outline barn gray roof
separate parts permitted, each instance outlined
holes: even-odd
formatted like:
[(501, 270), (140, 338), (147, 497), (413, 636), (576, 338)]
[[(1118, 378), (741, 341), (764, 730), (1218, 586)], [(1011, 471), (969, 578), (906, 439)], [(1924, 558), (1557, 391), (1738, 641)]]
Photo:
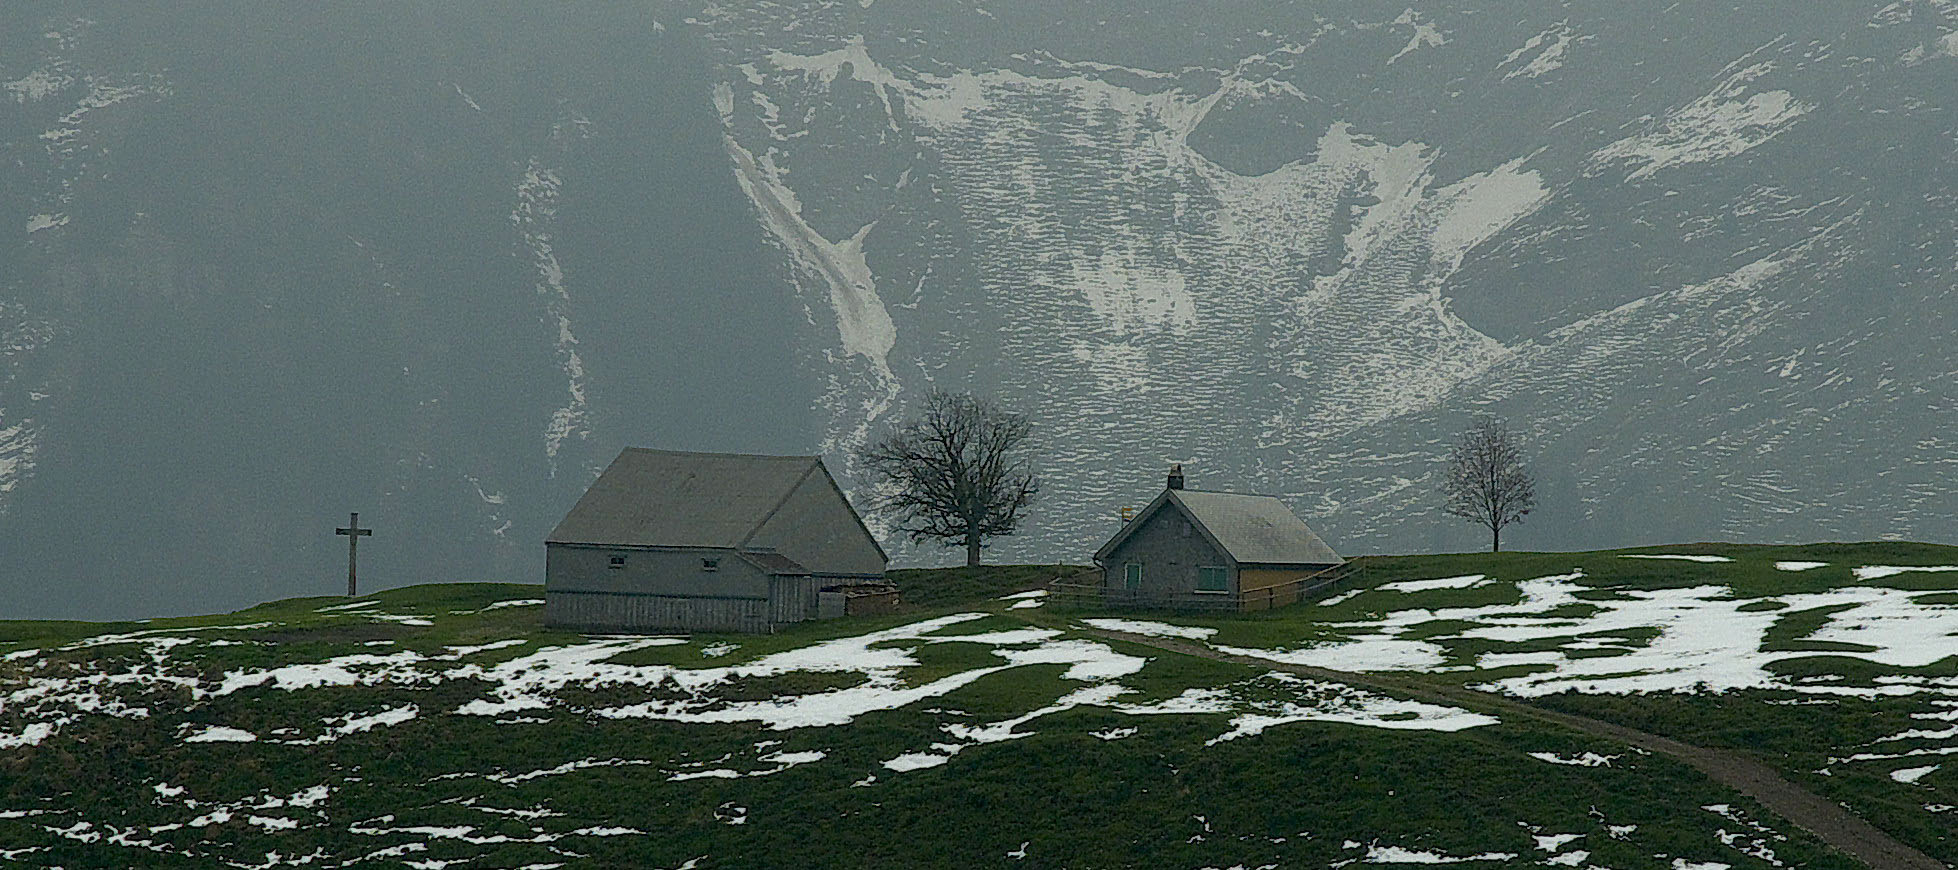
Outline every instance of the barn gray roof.
[(802, 576), (811, 574), (809, 570), (793, 560), (776, 552), (762, 551), (740, 551), (736, 555), (770, 575)]
[(818, 456), (774, 456), (666, 451), (627, 447), (599, 477), (547, 538), (547, 543), (577, 543), (606, 545), (739, 548), (774, 514), (802, 481), (821, 467)]
[(1168, 489), (1104, 545), (1095, 557), (1099, 562), (1156, 513), (1165, 508), (1176, 507), (1238, 564), (1274, 564), (1295, 565), (1340, 564), (1343, 560), (1278, 498), (1270, 496)]

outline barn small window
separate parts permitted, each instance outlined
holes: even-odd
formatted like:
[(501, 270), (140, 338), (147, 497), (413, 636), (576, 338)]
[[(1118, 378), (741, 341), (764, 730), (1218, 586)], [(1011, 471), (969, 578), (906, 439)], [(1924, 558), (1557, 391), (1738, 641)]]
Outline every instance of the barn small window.
[(1223, 567), (1199, 567), (1198, 572), (1196, 591), (1201, 592), (1220, 593), (1229, 591), (1228, 574), (1227, 569)]
[(708, 572), (717, 571), (720, 561), (719, 559), (702, 558), (701, 563), (701, 570)]
[(622, 555), (614, 555), (609, 558), (608, 569), (623, 569), (626, 564), (626, 557)]
[(1140, 589), (1143, 573), (1143, 565), (1138, 562), (1130, 562), (1125, 565), (1125, 584), (1127, 589), (1136, 590)]

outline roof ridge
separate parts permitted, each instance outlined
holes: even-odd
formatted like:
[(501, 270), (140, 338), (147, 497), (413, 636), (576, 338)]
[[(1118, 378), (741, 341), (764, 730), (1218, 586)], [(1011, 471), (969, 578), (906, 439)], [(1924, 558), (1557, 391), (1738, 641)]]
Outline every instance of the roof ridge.
[(737, 544), (737, 548), (746, 547), (749, 543), (772, 519), (787, 503), (809, 478), (817, 468), (821, 467), (820, 457), (804, 457), (812, 460), (809, 465), (795, 481)]
[(719, 451), (692, 451), (628, 446), (622, 448), (622, 452), (646, 453), (673, 456), (701, 456), (758, 459), (803, 460), (821, 458), (819, 454), (780, 454), (746, 453)]

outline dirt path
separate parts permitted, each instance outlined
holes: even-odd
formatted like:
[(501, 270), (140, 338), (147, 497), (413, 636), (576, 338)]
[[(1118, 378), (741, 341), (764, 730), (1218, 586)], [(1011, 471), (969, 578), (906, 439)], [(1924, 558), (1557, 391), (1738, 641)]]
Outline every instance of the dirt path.
[(1587, 717), (1536, 707), (1505, 696), (1395, 675), (1346, 672), (1229, 654), (1185, 641), (1081, 627), (1087, 633), (1176, 653), (1289, 673), (1384, 691), (1400, 696), (1461, 707), (1475, 711), (1552, 723), (1681, 760), (1722, 784), (1752, 798), (1771, 811), (1875, 870), (1947, 870), (1946, 865), (1895, 839), (1839, 805), (1786, 780), (1769, 767), (1729, 751), (1706, 748)]

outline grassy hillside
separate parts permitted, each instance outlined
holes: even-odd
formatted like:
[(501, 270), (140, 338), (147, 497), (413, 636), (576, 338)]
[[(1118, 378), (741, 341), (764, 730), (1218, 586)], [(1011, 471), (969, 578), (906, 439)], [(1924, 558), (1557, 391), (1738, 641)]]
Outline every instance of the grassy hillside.
[(1855, 863), (1682, 764), (1568, 729), (1097, 638), (1090, 626), (1175, 635), (1244, 655), (1478, 687), (1760, 758), (1946, 863), (1957, 861), (1958, 713), (1958, 571), (1890, 570), (1958, 565), (1958, 548), (1873, 544), (1770, 548), (1711, 545), (1597, 553), (1433, 556), (1371, 559), (1362, 589), (1275, 613), (1204, 618), (1058, 611), (1021, 592), (1061, 570), (1050, 566), (898, 573), (913, 613), (809, 624), (773, 636), (593, 637), (541, 629), (538, 586), (425, 585), (362, 597), (293, 599), (227, 615), (136, 624), (0, 622), (0, 863), (76, 866), (759, 867), (857, 866), (1320, 866), (1409, 863), (1636, 868), (1854, 867)]

